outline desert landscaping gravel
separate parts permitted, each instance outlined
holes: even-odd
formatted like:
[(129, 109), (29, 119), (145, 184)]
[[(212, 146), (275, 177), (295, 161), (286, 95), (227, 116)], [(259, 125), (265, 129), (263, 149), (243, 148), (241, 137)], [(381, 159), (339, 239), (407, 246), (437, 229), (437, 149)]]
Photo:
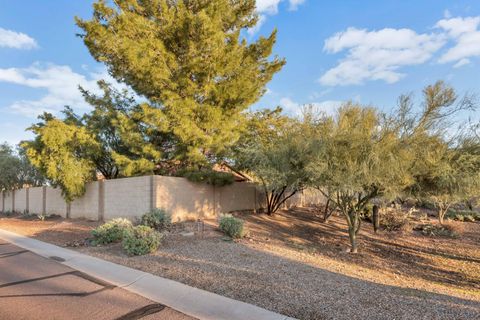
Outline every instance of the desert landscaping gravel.
[[(273, 218), (264, 216), (245, 216), (250, 233), (246, 239), (236, 242), (227, 240), (212, 226), (207, 227), (205, 233), (193, 236), (188, 232), (171, 232), (156, 254), (139, 257), (129, 257), (122, 250), (119, 244), (102, 247), (81, 246), (74, 248), (88, 254), (246, 302), (299, 319), (480, 319), (480, 280), (479, 223), (464, 224), (463, 238), (457, 239), (434, 239), (417, 235), (407, 236), (383, 233), (376, 235), (369, 231), (366, 224), (361, 235), (361, 252), (356, 256), (345, 252), (348, 241), (343, 231), (343, 219), (335, 216), (329, 224), (320, 224), (310, 211), (282, 213)], [(52, 241), (51, 234), (37, 230), (34, 237), (58, 244), (65, 241), (72, 245), (72, 239), (79, 238), (82, 230), (88, 230), (89, 224), (83, 221), (76, 230), (73, 222), (63, 234), (53, 225), (48, 228), (56, 231), (57, 237)], [(0, 228), (5, 228), (5, 221), (0, 220)], [(16, 225), (16, 233), (23, 229)]]

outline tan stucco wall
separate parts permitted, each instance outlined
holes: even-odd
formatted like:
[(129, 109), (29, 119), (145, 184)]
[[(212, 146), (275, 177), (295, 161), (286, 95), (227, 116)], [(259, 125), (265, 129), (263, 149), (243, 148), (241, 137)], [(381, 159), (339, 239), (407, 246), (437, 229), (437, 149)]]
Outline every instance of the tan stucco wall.
[(139, 217), (150, 210), (151, 200), (150, 176), (146, 176), (142, 177), (136, 177), (104, 181), (104, 192), (105, 196), (104, 203), (105, 204), (104, 219), (107, 220), (117, 217), (123, 217), (132, 218)]
[(43, 187), (37, 187), (33, 188), (30, 188), (29, 193), (29, 212), (33, 214), (41, 214), (43, 209)]
[(217, 192), (218, 196), (217, 200), (219, 205), (220, 211), (224, 213), (226, 212), (246, 210), (252, 210), (260, 207), (260, 203), (256, 203), (262, 199), (254, 184), (244, 182), (234, 183), (234, 184), (218, 188), (215, 188)]
[(60, 189), (56, 189), (52, 187), (47, 187), (46, 192), (46, 214), (54, 214), (59, 215), (63, 217), (66, 217), (66, 211), (67, 207), (66, 203), (61, 194), (61, 190)]
[(26, 193), (27, 193), (26, 189), (18, 189), (20, 190), (15, 190), (15, 212), (19, 212), (22, 213), (26, 212), (27, 208)]
[(13, 192), (11, 191), (4, 191), (4, 207), (5, 205), (4, 211), (7, 212), (11, 212), (12, 210), (12, 196)]
[(99, 212), (99, 182), (91, 182), (86, 185), (86, 193), (80, 198), (75, 200), (71, 203), (70, 212), (70, 218), (83, 218), (91, 220), (97, 220)]
[(181, 221), (189, 219), (204, 218), (214, 217), (217, 212), (217, 209), (214, 204), (214, 190), (212, 186), (200, 183), (194, 183), (184, 178), (160, 176), (154, 176), (155, 194), (155, 207), (164, 209), (171, 214), (173, 221)]
[[(108, 220), (118, 217), (125, 217), (134, 220), (155, 207), (164, 209), (171, 214), (174, 221), (179, 221), (202, 218), (214, 218), (219, 214), (233, 211), (252, 210), (264, 207), (265, 197), (253, 183), (235, 183), (231, 185), (222, 187), (216, 187), (207, 184), (191, 182), (185, 178), (161, 176), (144, 176), (88, 183), (85, 195), (70, 204), (70, 217), (97, 220), (102, 214), (102, 208), (101, 203), (103, 203), (103, 219)], [(66, 218), (67, 205), (62, 196), (60, 190), (50, 187), (46, 187), (46, 214), (57, 214)], [(304, 190), (288, 200), (287, 207), (323, 203), (323, 196), (317, 190)], [(43, 204), (43, 192), (41, 187), (29, 189), (29, 212), (38, 214), (42, 212)], [(16, 190), (15, 197), (15, 210), (22, 213), (26, 208), (26, 189)], [(5, 194), (5, 211), (12, 211), (12, 192)], [(103, 185), (103, 202), (101, 198), (102, 193), (99, 185)]]

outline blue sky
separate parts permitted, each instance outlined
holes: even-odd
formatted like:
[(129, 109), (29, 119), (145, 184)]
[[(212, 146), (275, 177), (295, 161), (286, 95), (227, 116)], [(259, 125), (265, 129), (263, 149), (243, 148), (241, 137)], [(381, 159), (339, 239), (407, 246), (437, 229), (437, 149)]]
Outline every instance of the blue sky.
[[(261, 23), (253, 30), (246, 31), (246, 37), (253, 39), (278, 27), (278, 41), (274, 52), (287, 60), (287, 64), (268, 86), (268, 92), (253, 108), (283, 106), (288, 113), (295, 114), (302, 104), (313, 103), (328, 112), (342, 101), (353, 100), (366, 104), (372, 104), (386, 110), (393, 107), (399, 94), (413, 92), (419, 96), (423, 87), (440, 79), (446, 80), (461, 92), (479, 92), (480, 50), (480, 2), (460, 0), (361, 0), (324, 1), (316, 0), (256, 0)], [(80, 113), (89, 110), (77, 90), (78, 84), (95, 91), (95, 81), (102, 79), (111, 80), (103, 66), (92, 59), (83, 43), (75, 34), (79, 32), (74, 23), (74, 16), (90, 18), (92, 1), (51, 0), (47, 1), (29, 0), (11, 1), (3, 0), (0, 12), (0, 141), (16, 143), (31, 136), (24, 129), (37, 120), (36, 116), (43, 111), (58, 112), (67, 103)]]

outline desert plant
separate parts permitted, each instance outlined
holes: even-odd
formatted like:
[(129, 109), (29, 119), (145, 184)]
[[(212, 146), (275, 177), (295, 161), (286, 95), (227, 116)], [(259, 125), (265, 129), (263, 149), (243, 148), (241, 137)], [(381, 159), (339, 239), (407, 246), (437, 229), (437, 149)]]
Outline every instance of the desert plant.
[(92, 231), (92, 235), (94, 239), (92, 243), (96, 245), (101, 244), (107, 244), (115, 242), (118, 242), (122, 240), (126, 231), (127, 231), (133, 227), (132, 223), (128, 219), (122, 218), (117, 218), (112, 220), (111, 220), (93, 230)]
[(243, 220), (236, 218), (229, 214), (225, 214), (220, 217), (219, 226), (220, 229), (228, 236), (232, 238), (240, 238), (244, 237), (246, 233), (244, 228), (244, 224)]
[(407, 231), (410, 226), (408, 215), (405, 214), (396, 210), (385, 210), (381, 216), (380, 221), (380, 225), (386, 230), (390, 232), (393, 231)]
[(162, 234), (147, 226), (137, 226), (132, 228), (131, 228), (125, 232), (122, 244), (125, 251), (130, 255), (144, 255), (153, 252), (157, 250), (160, 244), (163, 237)]
[(442, 224), (425, 224), (417, 227), (416, 226), (416, 230), (420, 230), (423, 235), (435, 237), (435, 236), (446, 237), (456, 238), (460, 235), (455, 231), (454, 227), (448, 224), (440, 225)]
[(475, 216), (471, 215), (465, 215), (464, 217), (464, 221), (469, 222), (475, 222)]
[(454, 220), (463, 222), (465, 218), (465, 216), (461, 214), (455, 214), (454, 219)]
[(372, 208), (372, 220), (375, 234), (378, 230), (380, 225), (380, 216), (379, 207), (378, 205), (374, 205)]
[(156, 208), (147, 213), (144, 214), (141, 219), (141, 224), (145, 226), (147, 226), (160, 231), (165, 229), (171, 226), (172, 220), (171, 215), (164, 210), (162, 209)]

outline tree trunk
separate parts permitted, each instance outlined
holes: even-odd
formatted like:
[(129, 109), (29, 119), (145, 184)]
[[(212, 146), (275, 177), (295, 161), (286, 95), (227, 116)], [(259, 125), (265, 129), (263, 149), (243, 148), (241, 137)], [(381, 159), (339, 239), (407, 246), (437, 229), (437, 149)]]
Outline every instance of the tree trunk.
[(357, 253), (358, 251), (356, 238), (357, 234), (353, 226), (351, 228), (349, 225), (349, 235), (351, 246), (350, 252), (353, 253)]
[(443, 209), (441, 207), (439, 210), (438, 216), (440, 225), (441, 224), (445, 223), (444, 222), (444, 219), (445, 213)]
[(359, 216), (358, 213), (351, 209), (351, 211), (347, 213), (348, 232), (351, 245), (350, 253), (356, 253), (358, 252), (357, 241), (357, 235), (360, 229), (361, 221)]
[(333, 208), (331, 211), (330, 208), (331, 201), (332, 200), (328, 199), (327, 200), (324, 211), (323, 221), (325, 222), (329, 221), (328, 220), (331, 216), (333, 212)]
[(379, 209), (378, 205), (374, 205), (372, 209), (372, 218), (374, 231), (376, 234), (379, 228)]
[(438, 213), (439, 223), (442, 224), (444, 223), (444, 218), (446, 214), (447, 213), (450, 206), (450, 204), (444, 204), (446, 205), (441, 204), (439, 207)]

